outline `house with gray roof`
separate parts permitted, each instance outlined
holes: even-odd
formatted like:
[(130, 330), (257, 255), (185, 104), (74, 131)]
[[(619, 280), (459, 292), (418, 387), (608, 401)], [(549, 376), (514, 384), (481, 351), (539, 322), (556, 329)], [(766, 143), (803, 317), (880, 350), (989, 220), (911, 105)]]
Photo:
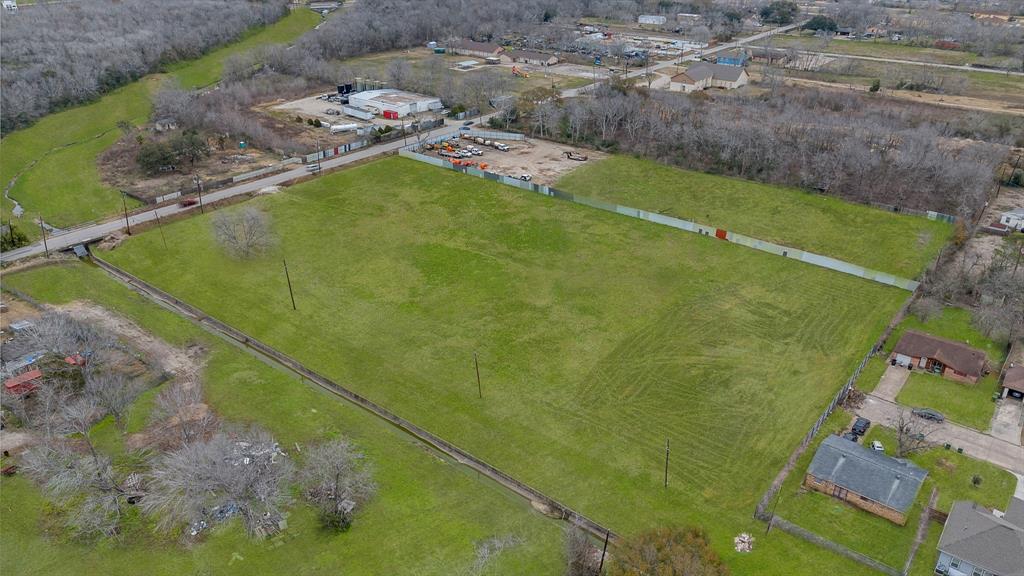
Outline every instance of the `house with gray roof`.
[(950, 576), (1024, 576), (1024, 500), (1014, 498), (1005, 514), (998, 514), (970, 501), (956, 501), (946, 521), (937, 547), (940, 553), (934, 573)]
[(830, 435), (822, 442), (808, 467), (804, 481), (806, 487), (836, 498), (885, 518), (899, 525), (905, 525), (907, 516), (927, 475), (927, 471), (907, 460), (894, 458), (838, 436)]
[(682, 72), (671, 77), (669, 88), (673, 91), (690, 92), (712, 88), (734, 89), (747, 84), (750, 79), (744, 67), (698, 62)]

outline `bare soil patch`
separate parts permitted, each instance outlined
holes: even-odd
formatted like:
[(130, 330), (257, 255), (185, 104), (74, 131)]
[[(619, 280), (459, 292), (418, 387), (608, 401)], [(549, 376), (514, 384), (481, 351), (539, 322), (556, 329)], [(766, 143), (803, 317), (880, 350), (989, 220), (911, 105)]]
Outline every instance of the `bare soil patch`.
[[(484, 156), (474, 157), (474, 160), (488, 164), (488, 171), (515, 177), (525, 174), (531, 174), (534, 182), (548, 185), (552, 185), (565, 174), (585, 164), (606, 158), (607, 154), (543, 140), (530, 139), (523, 141), (504, 141), (511, 148), (507, 153), (477, 145), (484, 152)], [(588, 157), (587, 161), (583, 162), (568, 159), (563, 153), (567, 151), (573, 151)]]

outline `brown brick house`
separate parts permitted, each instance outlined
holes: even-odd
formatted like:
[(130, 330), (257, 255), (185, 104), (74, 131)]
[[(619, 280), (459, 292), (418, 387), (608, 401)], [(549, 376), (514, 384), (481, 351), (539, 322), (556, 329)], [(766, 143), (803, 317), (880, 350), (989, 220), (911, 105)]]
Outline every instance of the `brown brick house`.
[(839, 499), (901, 525), (905, 525), (908, 511), (912, 506), (922, 484), (927, 475), (927, 471), (906, 460), (896, 459), (835, 435), (830, 435), (821, 443), (805, 475), (804, 486)]
[(954, 380), (970, 383), (977, 383), (987, 369), (986, 353), (959, 342), (915, 331), (907, 331), (894, 348), (890, 361), (895, 365), (906, 366), (913, 369), (921, 369)]

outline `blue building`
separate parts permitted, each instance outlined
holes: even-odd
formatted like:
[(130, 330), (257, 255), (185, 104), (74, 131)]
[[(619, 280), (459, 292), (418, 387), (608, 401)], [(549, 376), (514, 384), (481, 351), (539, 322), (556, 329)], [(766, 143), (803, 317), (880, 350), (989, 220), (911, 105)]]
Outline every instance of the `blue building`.
[(719, 54), (716, 58), (716, 63), (719, 64), (737, 66), (745, 66), (750, 56), (745, 51), (739, 50), (731, 50)]

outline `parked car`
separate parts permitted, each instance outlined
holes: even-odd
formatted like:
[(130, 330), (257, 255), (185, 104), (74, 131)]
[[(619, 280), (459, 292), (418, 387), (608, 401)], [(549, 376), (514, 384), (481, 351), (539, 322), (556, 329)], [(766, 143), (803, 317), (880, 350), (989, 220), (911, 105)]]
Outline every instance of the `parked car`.
[(870, 445), (871, 449), (875, 451), (882, 452), (884, 453), (885, 450), (883, 445), (880, 441), (876, 440), (873, 440)]
[(523, 174), (519, 176), (519, 179), (525, 181), (531, 181), (532, 179), (532, 175), (530, 174)]
[(472, 120), (468, 120), (464, 122), (463, 121), (463, 126), (470, 126), (474, 124), (474, 121)]
[(944, 422), (945, 418), (943, 414), (935, 410), (928, 408), (916, 408), (911, 411), (913, 415), (921, 418), (939, 423)]
[(851, 431), (858, 436), (862, 436), (866, 433), (872, 423), (867, 418), (858, 417), (851, 428)]
[(842, 435), (842, 438), (856, 443), (857, 442), (859, 441), (859, 436), (851, 432), (847, 432)]

